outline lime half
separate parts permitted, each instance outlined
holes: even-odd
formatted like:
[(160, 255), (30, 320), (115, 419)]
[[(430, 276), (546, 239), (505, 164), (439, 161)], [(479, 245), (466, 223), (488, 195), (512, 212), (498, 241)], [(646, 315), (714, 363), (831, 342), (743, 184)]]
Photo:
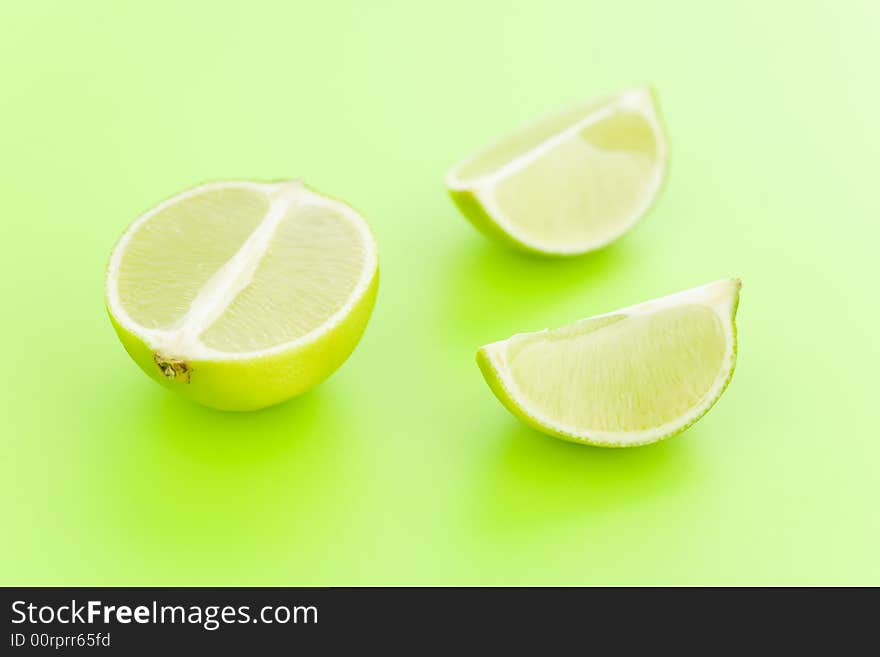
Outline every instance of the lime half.
[(644, 445), (678, 434), (696, 422), (718, 400), (733, 374), (737, 351), (735, 317), (739, 296), (740, 280), (724, 280), (605, 314), (581, 320), (563, 328), (522, 334), (484, 346), (477, 352), (477, 361), (493, 393), (515, 416), (543, 432), (569, 441), (612, 447)]
[(111, 256), (106, 279), (106, 304), (113, 324), (125, 348), (142, 369), (160, 383), (203, 404), (221, 409), (250, 410), (277, 403), (311, 388), (339, 367), (355, 348), (371, 313), (378, 287), (377, 248), (366, 221), (348, 205), (315, 192), (298, 181), (275, 183), (231, 181), (203, 185), (172, 197), (135, 221), (120, 239)]
[(660, 189), (666, 170), (667, 146), (652, 91), (641, 87), (578, 106), (540, 121), (501, 140), (455, 166), (444, 179), (455, 203), (469, 220), (483, 232), (517, 248), (548, 255), (576, 255), (603, 247), (630, 229), (651, 207)]

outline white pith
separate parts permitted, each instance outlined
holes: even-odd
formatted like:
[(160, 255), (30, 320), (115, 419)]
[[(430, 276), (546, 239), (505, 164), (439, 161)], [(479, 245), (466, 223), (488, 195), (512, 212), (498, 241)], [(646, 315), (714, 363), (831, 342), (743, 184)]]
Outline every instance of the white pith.
[(699, 403), (677, 418), (659, 426), (640, 431), (610, 432), (563, 424), (532, 407), (511, 375), (506, 360), (507, 347), (510, 343), (524, 336), (533, 336), (549, 333), (549, 329), (530, 333), (517, 334), (505, 340), (486, 345), (482, 348), (507, 395), (525, 415), (538, 424), (575, 441), (617, 446), (630, 446), (650, 443), (673, 434), (695, 422), (718, 398), (726, 385), (736, 361), (736, 340), (734, 319), (735, 305), (740, 284), (738, 280), (726, 279), (695, 288), (581, 320), (572, 326), (594, 319), (614, 315), (634, 316), (651, 314), (660, 310), (680, 305), (701, 305), (713, 310), (720, 320), (724, 334), (726, 347), (721, 366), (712, 385), (702, 398)]
[[(365, 293), (374, 277), (377, 267), (377, 250), (374, 238), (363, 218), (348, 205), (314, 192), (298, 181), (263, 183), (244, 181), (224, 181), (203, 185), (186, 191), (165, 201), (135, 220), (120, 239), (112, 254), (108, 268), (106, 291), (109, 310), (122, 327), (141, 338), (156, 354), (188, 360), (209, 360), (213, 361), (247, 359), (284, 352), (312, 342), (331, 330), (343, 320)], [(200, 335), (218, 319), (241, 291), (248, 286), (279, 225), (291, 209), (295, 206), (329, 207), (348, 220), (356, 229), (364, 245), (365, 257), (359, 279), (345, 303), (321, 325), (299, 338), (257, 351), (231, 352), (217, 350), (206, 345), (200, 339)], [(129, 316), (119, 298), (118, 275), (121, 259), (131, 238), (141, 226), (162, 210), (189, 197), (224, 188), (250, 189), (266, 195), (270, 200), (269, 208), (257, 227), (239, 249), (208, 281), (199, 292), (181, 321), (171, 330), (154, 329), (141, 326)]]
[[(667, 147), (663, 132), (653, 104), (651, 92), (647, 89), (631, 89), (610, 98), (606, 104), (527, 151), (514, 158), (493, 171), (473, 179), (462, 180), (457, 177), (457, 172), (474, 160), (503, 141), (497, 142), (469, 157), (454, 167), (445, 177), (446, 187), (453, 191), (471, 193), (483, 208), (491, 221), (516, 241), (526, 246), (547, 253), (563, 255), (579, 254), (605, 246), (630, 229), (651, 206), (661, 187), (665, 172)], [(653, 132), (657, 146), (657, 160), (647, 190), (636, 209), (626, 221), (620, 222), (616, 229), (600, 239), (568, 244), (541, 241), (525, 235), (519, 227), (507, 217), (495, 198), (495, 190), (499, 182), (517, 173), (561, 144), (577, 136), (584, 129), (606, 118), (619, 108), (636, 111), (643, 116)]]

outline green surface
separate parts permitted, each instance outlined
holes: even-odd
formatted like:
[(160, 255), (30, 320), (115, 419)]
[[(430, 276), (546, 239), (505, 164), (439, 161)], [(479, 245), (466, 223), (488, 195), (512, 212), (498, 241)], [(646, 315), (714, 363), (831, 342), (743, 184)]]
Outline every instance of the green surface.
[[(877, 425), (878, 225), (880, 5), (873, 2), (772, 3), (620, 2), (421, 3), (7, 2), (0, 9), (0, 196), (3, 359), (0, 584), (21, 584), (785, 584), (880, 583), (880, 437)], [(206, 179), (299, 177), (356, 205), (370, 221), (379, 240), (382, 283), (374, 316), (356, 353), (327, 383), (295, 401), (255, 414), (225, 414), (198, 407), (154, 384), (132, 363), (116, 339), (103, 307), (103, 269), (116, 238), (133, 218), (167, 196)], [(680, 437), (645, 449), (603, 450), (562, 443), (522, 426), (495, 401), (473, 361), (476, 347), (520, 331), (551, 327), (728, 276), (743, 278), (738, 369), (724, 397), (702, 421)], [(622, 240), (599, 253), (564, 262), (531, 258), (489, 243), (459, 216), (441, 184), (446, 168), (496, 136), (558, 107), (647, 81), (657, 86), (673, 154), (667, 186), (651, 215)]]

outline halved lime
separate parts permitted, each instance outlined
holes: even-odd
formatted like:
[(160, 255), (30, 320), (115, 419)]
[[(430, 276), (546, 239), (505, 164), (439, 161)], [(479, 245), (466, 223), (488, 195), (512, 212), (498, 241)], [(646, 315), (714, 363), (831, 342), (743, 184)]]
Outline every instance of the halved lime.
[(654, 203), (666, 171), (667, 145), (652, 91), (642, 87), (584, 104), (538, 122), (504, 138), (454, 167), (446, 176), (446, 185), (463, 214), (481, 231), (519, 249), (550, 255), (577, 255), (603, 247), (630, 229)]
[(522, 334), (481, 347), (476, 358), (485, 378), (497, 398), (519, 419), (546, 433), (570, 441), (610, 447), (636, 446), (656, 442), (685, 430), (705, 414), (725, 390), (734, 370), (737, 351), (735, 317), (741, 284), (736, 278), (717, 282), (602, 315), (584, 319), (562, 328)]
[(106, 301), (111, 320), (128, 353), (153, 379), (207, 406), (233, 410), (255, 409), (277, 403), (311, 388), (340, 366), (356, 346), (371, 313), (378, 287), (377, 244), (363, 218), (348, 205), (315, 192), (298, 181), (275, 183), (229, 181), (208, 184), (178, 194), (137, 219), (121, 238), (112, 253), (106, 279)]

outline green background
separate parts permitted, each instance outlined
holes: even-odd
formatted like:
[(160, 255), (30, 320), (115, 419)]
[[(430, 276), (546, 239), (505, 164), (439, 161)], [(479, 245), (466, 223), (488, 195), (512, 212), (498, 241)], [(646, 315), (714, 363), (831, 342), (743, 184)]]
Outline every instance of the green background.
[[(0, 584), (222, 585), (493, 584), (880, 584), (877, 293), (880, 9), (877, 2), (448, 2), (5, 2), (0, 10), (0, 194), (3, 375), (0, 469)], [(297, 177), (360, 208), (379, 238), (382, 281), (374, 316), (356, 353), (327, 383), (291, 402), (253, 414), (224, 414), (193, 405), (153, 383), (128, 359), (103, 310), (103, 271), (114, 242), (131, 220), (164, 198), (206, 179)], [(732, 383), (716, 407), (688, 433), (652, 447), (606, 451), (559, 442), (520, 425), (490, 394), (473, 360), (476, 347), (517, 332), (553, 326), (728, 276), (741, 276), (740, 359)], [(441, 185), (444, 170), (488, 140), (560, 106), (648, 81), (656, 85), (672, 145), (670, 176), (657, 206), (636, 229), (602, 253), (554, 262), (518, 255), (485, 240), (459, 216)]]

